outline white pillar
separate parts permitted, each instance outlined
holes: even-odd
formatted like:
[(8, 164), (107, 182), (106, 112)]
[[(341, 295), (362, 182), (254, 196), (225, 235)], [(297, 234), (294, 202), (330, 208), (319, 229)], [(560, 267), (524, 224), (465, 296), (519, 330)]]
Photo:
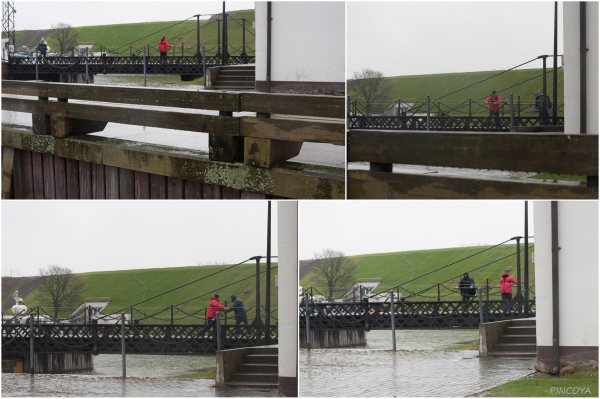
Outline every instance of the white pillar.
[(298, 372), (297, 368), (298, 358), (298, 301), (296, 293), (298, 289), (298, 203), (294, 201), (279, 201), (277, 205), (278, 219), (278, 309), (279, 383), (279, 395), (296, 397), (298, 392)]

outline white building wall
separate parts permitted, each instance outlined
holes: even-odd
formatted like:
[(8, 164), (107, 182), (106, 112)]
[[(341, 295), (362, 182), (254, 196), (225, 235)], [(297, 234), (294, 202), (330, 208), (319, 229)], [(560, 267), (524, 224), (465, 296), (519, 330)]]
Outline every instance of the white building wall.
[[(580, 133), (580, 77), (579, 2), (563, 2), (564, 62), (565, 133)], [(587, 2), (586, 16), (587, 34), (587, 64), (586, 69), (587, 73), (587, 116), (586, 120), (587, 128), (587, 133), (599, 133), (599, 116), (598, 112), (599, 102), (599, 57), (598, 53), (599, 45), (598, 14), (599, 2)]]
[[(271, 82), (323, 82), (345, 84), (345, 2), (271, 2), (272, 23), (271, 28)], [(256, 81), (267, 81), (267, 2), (255, 2), (256, 59)]]
[(297, 388), (298, 336), (298, 302), (296, 293), (298, 289), (298, 205), (297, 201), (279, 201), (277, 206), (278, 218), (278, 291), (279, 317), (278, 321), (279, 335), (279, 379), (280, 393), (284, 388), (286, 396), (294, 395), (292, 390)]
[[(598, 252), (598, 201), (558, 201), (558, 240), (560, 249), (559, 254), (559, 347), (597, 347), (599, 339), (598, 318), (598, 276), (599, 261)], [(552, 287), (551, 270), (552, 262), (551, 239), (551, 201), (536, 201), (534, 207), (536, 298), (537, 346), (552, 347)]]

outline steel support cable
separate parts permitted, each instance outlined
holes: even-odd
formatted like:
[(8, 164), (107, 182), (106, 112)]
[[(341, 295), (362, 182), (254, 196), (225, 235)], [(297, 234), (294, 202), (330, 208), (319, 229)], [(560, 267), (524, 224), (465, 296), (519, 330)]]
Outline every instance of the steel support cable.
[(131, 42), (116, 48), (115, 51), (127, 46), (128, 46), (138, 41), (154, 35), (172, 27), (187, 21), (196, 16), (191, 16), (191, 17), (164, 28), (161, 29), (153, 33), (147, 35), (143, 37), (137, 39)]
[(448, 96), (473, 86), (501, 75), (507, 72), (527, 64), (539, 59), (538, 57), (521, 64), (514, 67), (508, 69), (499, 73), (474, 83), (466, 86), (460, 89), (454, 91), (436, 99), (431, 101), (436, 101), (440, 99)]
[[(244, 29), (254, 36), (255, 36), (255, 33), (247, 28), (244, 28), (242, 24), (238, 22), (240, 21), (232, 18), (231, 19), (231, 20), (237, 23), (239, 23), (237, 24), (243, 27), (243, 29)], [(229, 17), (231, 17), (228, 14), (226, 15)]]
[[(471, 271), (475, 271), (504, 259), (514, 256), (514, 253), (511, 253), (507, 255), (492, 261), (486, 264), (479, 266), (475, 268), (471, 269)], [(420, 294), (429, 290), (437, 286), (437, 284), (434, 284), (428, 288), (417, 292), (417, 294)], [(455, 276), (441, 282), (439, 283), (441, 284), (454, 280), (458, 276)], [(533, 244), (528, 248), (533, 248)]]
[[(136, 303), (125, 307), (114, 313), (119, 313), (132, 307), (151, 300), (184, 287), (213, 276), (221, 273), (231, 269), (240, 265), (250, 260), (254, 260), (251, 258), (243, 261), (212, 273), (197, 279), (191, 281), (185, 284), (173, 288), (169, 290), (142, 301)], [(179, 304), (178, 305), (182, 304), (183, 302)]]
[[(208, 295), (213, 292), (230, 286), (246, 280), (255, 277), (255, 274), (253, 274), (249, 276), (233, 282), (229, 284), (222, 286), (200, 295), (187, 300), (185, 301), (191, 301), (202, 297)], [(272, 270), (277, 269), (278, 265), (271, 268), (274, 269)], [(173, 306), (178, 306), (185, 302), (183, 302)], [(258, 274), (262, 274), (266, 272), (267, 271), (263, 271)]]
[(428, 275), (436, 272), (450, 266), (480, 254), (490, 250), (506, 243), (512, 240), (512, 238), (505, 241), (485, 249), (453, 262), (434, 270), (409, 280), (405, 282), (392, 287), (392, 289), (397, 288), (401, 288), (401, 286), (408, 283)]

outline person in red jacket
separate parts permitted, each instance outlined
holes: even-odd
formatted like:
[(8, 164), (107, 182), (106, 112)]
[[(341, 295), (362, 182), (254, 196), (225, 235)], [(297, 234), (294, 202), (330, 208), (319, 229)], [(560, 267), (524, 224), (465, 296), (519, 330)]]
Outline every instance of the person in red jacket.
[(167, 59), (167, 54), (168, 48), (172, 47), (168, 42), (164, 36), (163, 36), (158, 45), (158, 46), (160, 53), (160, 57), (161, 61), (166, 61)]
[(511, 300), (512, 302), (512, 284), (517, 284), (518, 282), (505, 271), (500, 279), (500, 292), (502, 296), (503, 304), (503, 310), (508, 312), (510, 305)]
[(494, 90), (491, 95), (486, 98), (485, 103), (489, 105), (489, 109), (490, 111), (488, 119), (488, 126), (491, 119), (494, 118), (495, 125), (500, 128), (499, 112), (501, 105), (501, 98), (498, 93)]
[(215, 293), (212, 297), (207, 310), (206, 317), (209, 322), (213, 322), (216, 317), (217, 313), (217, 312), (222, 311), (227, 312), (228, 310), (227, 308), (220, 304), (219, 299), (219, 295)]

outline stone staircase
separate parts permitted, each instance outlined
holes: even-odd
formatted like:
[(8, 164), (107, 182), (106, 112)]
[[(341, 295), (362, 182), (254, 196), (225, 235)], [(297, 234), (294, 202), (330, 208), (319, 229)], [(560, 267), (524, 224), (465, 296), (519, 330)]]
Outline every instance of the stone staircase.
[(490, 356), (503, 357), (536, 358), (537, 354), (536, 345), (536, 323), (535, 319), (525, 319), (523, 320), (513, 320), (510, 326), (506, 327), (506, 331), (500, 338), (498, 343), (493, 346), (493, 350), (487, 354)]
[(255, 65), (236, 65), (234, 66), (226, 66), (219, 68), (218, 74), (215, 81), (212, 85), (212, 90), (228, 90), (251, 91), (255, 90)]
[(252, 349), (252, 354), (246, 355), (243, 362), (239, 364), (236, 372), (232, 374), (231, 380), (225, 383), (226, 386), (237, 387), (244, 387), (262, 389), (278, 389), (278, 347), (258, 347)]

